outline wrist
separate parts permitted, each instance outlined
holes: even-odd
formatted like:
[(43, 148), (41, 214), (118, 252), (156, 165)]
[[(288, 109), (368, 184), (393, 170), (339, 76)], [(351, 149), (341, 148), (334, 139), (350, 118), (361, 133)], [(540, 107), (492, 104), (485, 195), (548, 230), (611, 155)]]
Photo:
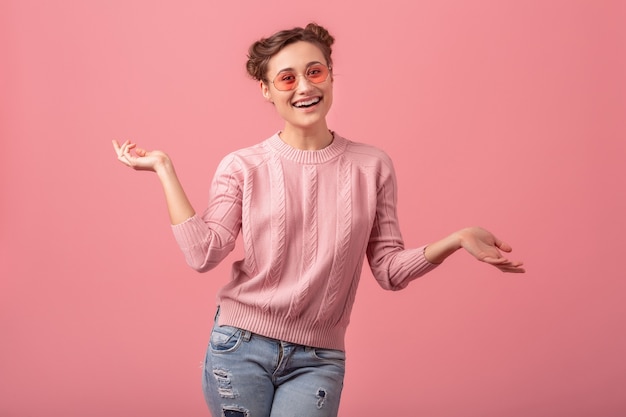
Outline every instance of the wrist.
[(175, 173), (174, 167), (172, 161), (166, 156), (168, 155), (163, 155), (154, 166), (154, 170), (156, 173), (162, 180), (170, 176)]
[(424, 256), (430, 263), (439, 264), (443, 262), (447, 257), (451, 255), (462, 247), (462, 239), (459, 231), (452, 234), (436, 242), (429, 244), (425, 249)]
[(472, 240), (478, 228), (476, 227), (466, 227), (454, 233), (455, 237), (456, 238), (459, 245), (458, 249), (465, 247), (465, 243)]

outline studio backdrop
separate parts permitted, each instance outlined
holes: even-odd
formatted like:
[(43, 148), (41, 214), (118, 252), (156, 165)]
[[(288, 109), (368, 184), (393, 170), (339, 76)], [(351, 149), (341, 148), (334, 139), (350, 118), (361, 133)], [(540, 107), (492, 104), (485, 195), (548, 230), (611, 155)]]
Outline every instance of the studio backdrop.
[(210, 181), (219, 161), (231, 151), (258, 143), (281, 129), (281, 121), (244, 69), (248, 45), (278, 30), (318, 22), (334, 35), (334, 103), (328, 118), (330, 128), (348, 139), (381, 147), (391, 156), (397, 173), (400, 226), (408, 248), (426, 244), (466, 226), (482, 225), (514, 246), (512, 258), (524, 260), (528, 273), (507, 276), (461, 252), (399, 293), (382, 290), (365, 265), (347, 337), (347, 372), (340, 416), (515, 417), (626, 416), (626, 313), (623, 253), (626, 178), (622, 167), (626, 152), (626, 9), (624, 1), (543, 0), (345, 1), (82, 1), (2, 0), (0, 8), (0, 416), (13, 417), (207, 416), (200, 385), (201, 365), (216, 305), (215, 292), (230, 279), (230, 265), (241, 258), (241, 243), (218, 268), (201, 275), (188, 268), (174, 240), (160, 186), (154, 174), (129, 170), (118, 162), (110, 141), (131, 139), (141, 146), (168, 152), (197, 212), (206, 208)]

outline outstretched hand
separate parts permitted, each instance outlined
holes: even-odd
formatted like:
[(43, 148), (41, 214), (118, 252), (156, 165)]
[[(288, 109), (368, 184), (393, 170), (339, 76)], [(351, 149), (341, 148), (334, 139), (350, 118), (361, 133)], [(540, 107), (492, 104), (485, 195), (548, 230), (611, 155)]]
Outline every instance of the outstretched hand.
[(170, 217), (171, 224), (179, 224), (192, 217), (195, 213), (176, 174), (171, 160), (164, 152), (156, 150), (150, 151), (136, 147), (136, 144), (127, 140), (120, 145), (115, 139), (112, 143), (119, 161), (127, 166), (137, 170), (152, 171), (156, 172), (164, 191)]
[(157, 171), (158, 168), (169, 162), (169, 157), (164, 152), (156, 150), (152, 151), (148, 151), (142, 148), (138, 148), (136, 144), (127, 140), (120, 145), (117, 140), (113, 140), (112, 143), (118, 158), (123, 164), (136, 170), (142, 170)]
[(478, 227), (471, 227), (458, 232), (462, 247), (478, 260), (492, 265), (504, 272), (521, 273), (525, 272), (522, 261), (513, 261), (504, 256), (502, 252), (509, 253), (512, 249), (510, 245), (502, 241), (485, 229)]

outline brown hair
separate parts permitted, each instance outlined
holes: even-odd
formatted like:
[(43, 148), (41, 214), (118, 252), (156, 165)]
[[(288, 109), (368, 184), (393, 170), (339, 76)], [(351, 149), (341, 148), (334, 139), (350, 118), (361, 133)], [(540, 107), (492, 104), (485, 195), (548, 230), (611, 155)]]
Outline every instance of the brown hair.
[(276, 33), (267, 38), (263, 38), (251, 45), (248, 51), (246, 67), (248, 74), (254, 79), (259, 81), (268, 82), (266, 75), (268, 63), (270, 59), (287, 45), (300, 41), (309, 42), (319, 47), (323, 54), (330, 68), (332, 65), (331, 55), (332, 51), (331, 47), (334, 41), (334, 39), (325, 28), (314, 23), (310, 23), (304, 28), (298, 27), (288, 30), (283, 30)]

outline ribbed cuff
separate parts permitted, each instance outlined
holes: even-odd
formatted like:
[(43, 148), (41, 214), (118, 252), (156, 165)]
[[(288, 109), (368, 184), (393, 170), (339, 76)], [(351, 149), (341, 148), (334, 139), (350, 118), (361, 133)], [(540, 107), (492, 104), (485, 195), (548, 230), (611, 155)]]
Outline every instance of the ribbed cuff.
[(206, 238), (208, 233), (208, 226), (197, 213), (193, 216), (181, 223), (171, 226), (175, 238), (180, 248), (184, 250), (196, 246), (199, 242), (203, 242)]
[(428, 261), (425, 256), (425, 251), (426, 245), (418, 248), (404, 251), (403, 253), (396, 258), (394, 264), (401, 266), (402, 270), (394, 271), (390, 271), (391, 280), (390, 281), (394, 289), (404, 289), (411, 281), (420, 277), (436, 268), (439, 264), (434, 264)]

